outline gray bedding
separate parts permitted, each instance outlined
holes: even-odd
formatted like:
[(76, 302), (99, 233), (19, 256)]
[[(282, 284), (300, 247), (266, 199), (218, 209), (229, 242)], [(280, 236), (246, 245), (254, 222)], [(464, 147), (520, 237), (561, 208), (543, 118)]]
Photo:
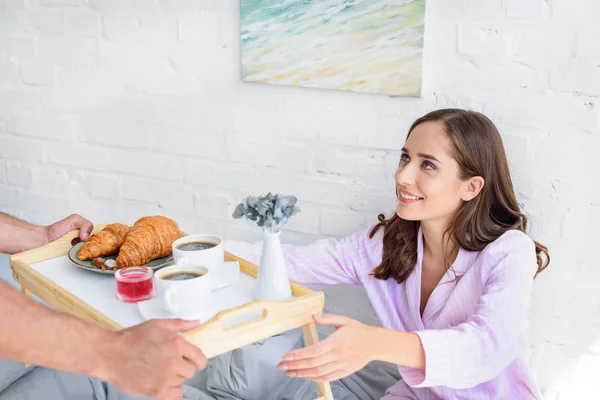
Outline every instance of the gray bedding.
[[(319, 397), (314, 382), (303, 379), (288, 378), (285, 373), (275, 368), (284, 353), (293, 348), (304, 345), (301, 331), (294, 330), (236, 350), (211, 359), (206, 369), (199, 372), (187, 382), (184, 398), (192, 400), (234, 399), (253, 400), (275, 399), (280, 400), (311, 400)], [(123, 394), (110, 385), (103, 382), (80, 375), (65, 372), (33, 367), (25, 368), (23, 364), (0, 359), (0, 370), (2, 374), (0, 381), (0, 400), (56, 399), (93, 400), (132, 400), (141, 398)], [(385, 363), (373, 362), (355, 374), (331, 383), (335, 400), (361, 400), (381, 398), (386, 388), (394, 384), (399, 378), (397, 367)]]

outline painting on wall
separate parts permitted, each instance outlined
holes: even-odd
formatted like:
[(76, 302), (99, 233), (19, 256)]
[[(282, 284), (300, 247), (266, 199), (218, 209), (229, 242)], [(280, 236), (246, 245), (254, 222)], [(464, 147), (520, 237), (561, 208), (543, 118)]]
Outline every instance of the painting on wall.
[(382, 94), (392, 96), (421, 96), (421, 90), (425, 0), (241, 0), (241, 68), (243, 81)]

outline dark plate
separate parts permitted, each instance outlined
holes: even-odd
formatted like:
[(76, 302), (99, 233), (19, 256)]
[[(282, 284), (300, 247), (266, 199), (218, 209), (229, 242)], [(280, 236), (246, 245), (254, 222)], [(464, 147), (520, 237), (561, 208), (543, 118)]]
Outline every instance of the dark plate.
[[(104, 271), (100, 268), (94, 266), (92, 263), (93, 260), (82, 261), (77, 258), (77, 254), (79, 250), (84, 244), (86, 242), (79, 242), (73, 246), (70, 250), (68, 254), (69, 259), (76, 265), (81, 268), (98, 273), (102, 274), (113, 275), (115, 271), (109, 270)], [(161, 268), (169, 265), (173, 263), (173, 258), (172, 254), (170, 255), (156, 259), (144, 265), (150, 268), (155, 271)], [(116, 259), (116, 254), (111, 256), (103, 256), (104, 260)]]

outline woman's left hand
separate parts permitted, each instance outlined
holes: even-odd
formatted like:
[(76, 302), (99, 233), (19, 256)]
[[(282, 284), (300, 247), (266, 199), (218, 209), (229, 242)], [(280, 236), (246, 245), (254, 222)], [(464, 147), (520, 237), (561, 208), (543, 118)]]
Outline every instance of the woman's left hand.
[(355, 320), (341, 316), (327, 314), (313, 316), (315, 322), (320, 325), (334, 326), (337, 330), (324, 340), (313, 345), (288, 352), (284, 357), (278, 368), (287, 371), (287, 375), (293, 377), (301, 377), (320, 382), (327, 382), (339, 379), (349, 375), (360, 369), (373, 359), (371, 357), (370, 344), (373, 340), (371, 328)]

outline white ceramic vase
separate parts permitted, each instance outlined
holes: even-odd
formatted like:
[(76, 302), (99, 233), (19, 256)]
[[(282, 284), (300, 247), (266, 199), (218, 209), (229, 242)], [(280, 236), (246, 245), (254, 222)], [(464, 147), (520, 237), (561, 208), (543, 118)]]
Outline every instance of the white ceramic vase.
[(256, 298), (268, 301), (279, 301), (288, 299), (292, 296), (291, 289), (280, 240), (280, 232), (275, 233), (265, 232), (261, 257), (258, 272)]

